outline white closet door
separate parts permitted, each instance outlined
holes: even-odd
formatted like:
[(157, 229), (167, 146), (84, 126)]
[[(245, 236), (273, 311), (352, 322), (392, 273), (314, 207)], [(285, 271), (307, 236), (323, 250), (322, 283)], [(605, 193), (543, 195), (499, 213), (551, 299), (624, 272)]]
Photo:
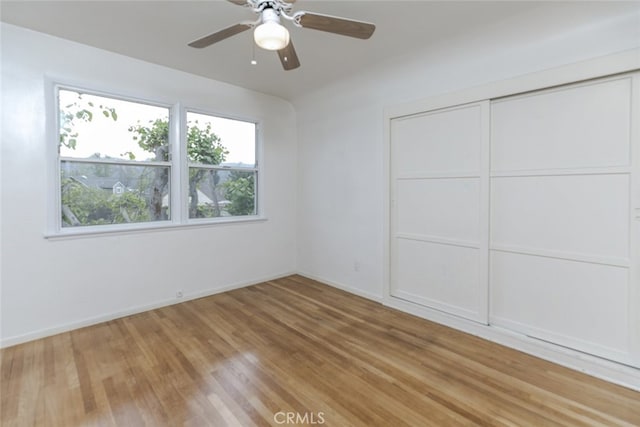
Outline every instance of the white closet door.
[(429, 112), (413, 116), (393, 119), (391, 125), (391, 270), (390, 291), (392, 296), (487, 324), (488, 249), (488, 202), (489, 180), (488, 173), (489, 103), (484, 102)]
[(492, 101), (490, 263), (490, 322), (531, 336), (621, 362), (633, 364), (632, 337), (635, 319), (634, 296), (636, 285), (631, 283), (635, 260), (631, 252), (639, 236), (632, 235), (632, 187), (634, 178), (632, 159), (632, 77), (627, 76), (574, 85)]

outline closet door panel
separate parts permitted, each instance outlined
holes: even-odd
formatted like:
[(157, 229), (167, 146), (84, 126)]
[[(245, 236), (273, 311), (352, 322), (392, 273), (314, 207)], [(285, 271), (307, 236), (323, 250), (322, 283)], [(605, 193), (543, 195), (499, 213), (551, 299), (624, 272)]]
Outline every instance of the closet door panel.
[(478, 273), (479, 269), (479, 262), (478, 249), (454, 246), (450, 245), (404, 239), (399, 242), (397, 249), (398, 265), (397, 283), (401, 284), (395, 291), (395, 296), (414, 302), (465, 317), (473, 317), (479, 311), (479, 293), (481, 289)]
[(478, 171), (480, 167), (481, 131), (482, 127), (480, 109), (479, 105), (474, 105), (439, 111), (393, 120), (392, 125), (393, 140), (391, 145), (394, 170), (396, 176), (419, 173)]
[(631, 284), (633, 261), (630, 250), (638, 236), (632, 236), (631, 213), (633, 131), (632, 124), (632, 77), (624, 76), (555, 88), (502, 99), (492, 102), (490, 260), (490, 323), (554, 343), (625, 363), (634, 364), (632, 343), (632, 306), (629, 302), (637, 284)]
[(531, 95), (509, 98), (492, 103), (492, 146), (491, 161), (493, 170), (526, 170), (628, 166), (630, 162), (631, 78), (594, 82), (585, 85), (564, 87)]
[(511, 253), (493, 252), (491, 256), (491, 297), (491, 323), (520, 331), (525, 334), (605, 357), (625, 361), (629, 346), (628, 268)]
[(459, 106), (391, 120), (390, 166), (391, 170), (391, 241), (390, 296), (487, 324), (488, 320), (488, 215), (489, 169), (488, 165), (489, 103), (485, 102)]
[(397, 185), (397, 198), (403, 202), (398, 205), (398, 233), (403, 234), (426, 236), (477, 242), (479, 238), (479, 218), (478, 214), (480, 198), (479, 179), (474, 178), (464, 179), (430, 179), (400, 180)]
[(491, 241), (493, 246), (513, 246), (523, 249), (543, 250), (585, 256), (627, 259), (629, 247), (629, 176), (625, 174), (615, 175), (549, 176), (529, 177), (497, 178), (492, 179), (492, 202)]

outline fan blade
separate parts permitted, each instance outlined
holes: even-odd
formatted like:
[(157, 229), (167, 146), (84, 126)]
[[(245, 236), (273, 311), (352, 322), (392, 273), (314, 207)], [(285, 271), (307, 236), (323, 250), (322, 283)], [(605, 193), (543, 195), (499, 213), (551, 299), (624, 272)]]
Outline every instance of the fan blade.
[(369, 39), (375, 30), (374, 24), (325, 15), (306, 12), (298, 12), (295, 20), (303, 27), (362, 39)]
[(296, 52), (292, 42), (290, 41), (288, 45), (285, 48), (278, 50), (278, 54), (283, 67), (286, 70), (292, 70), (299, 67), (300, 63)]
[(239, 23), (212, 34), (206, 36), (200, 39), (194, 41), (188, 44), (191, 47), (198, 48), (202, 48), (206, 47), (252, 28), (252, 25), (245, 23)]

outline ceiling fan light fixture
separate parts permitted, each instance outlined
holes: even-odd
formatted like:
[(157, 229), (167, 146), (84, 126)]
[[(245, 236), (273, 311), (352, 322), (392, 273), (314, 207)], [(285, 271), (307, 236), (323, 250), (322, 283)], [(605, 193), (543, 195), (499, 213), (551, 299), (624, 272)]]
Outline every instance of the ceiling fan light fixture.
[(283, 26), (277, 22), (269, 20), (256, 27), (254, 31), (254, 40), (258, 46), (264, 49), (274, 51), (285, 48), (289, 44), (290, 38), (289, 31)]

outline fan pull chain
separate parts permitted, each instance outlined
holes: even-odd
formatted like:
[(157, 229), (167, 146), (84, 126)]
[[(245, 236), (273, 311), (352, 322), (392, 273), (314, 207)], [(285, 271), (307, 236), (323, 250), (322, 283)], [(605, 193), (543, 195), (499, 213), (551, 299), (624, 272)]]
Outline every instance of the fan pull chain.
[(255, 43), (253, 39), (253, 37), (251, 37), (250, 40), (251, 40), (252, 52), (252, 58), (250, 62), (251, 65), (257, 65), (257, 61), (255, 58)]

